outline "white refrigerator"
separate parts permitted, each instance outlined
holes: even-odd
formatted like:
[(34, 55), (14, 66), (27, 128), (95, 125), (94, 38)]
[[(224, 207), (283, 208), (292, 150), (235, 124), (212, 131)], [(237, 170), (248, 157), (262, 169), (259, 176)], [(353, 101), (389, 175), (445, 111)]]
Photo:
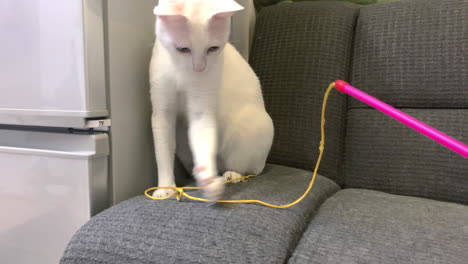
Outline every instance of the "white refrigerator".
[[(157, 0), (0, 0), (0, 259), (0, 263), (10, 264), (33, 263), (57, 263), (72, 235), (91, 217), (109, 206), (140, 194), (147, 188), (157, 184), (157, 179), (150, 119), (151, 111), (149, 96), (148, 68), (154, 37), (154, 16), (152, 12)], [(247, 9), (233, 18), (231, 41), (247, 58), (254, 17), (252, 0), (238, 0)]]

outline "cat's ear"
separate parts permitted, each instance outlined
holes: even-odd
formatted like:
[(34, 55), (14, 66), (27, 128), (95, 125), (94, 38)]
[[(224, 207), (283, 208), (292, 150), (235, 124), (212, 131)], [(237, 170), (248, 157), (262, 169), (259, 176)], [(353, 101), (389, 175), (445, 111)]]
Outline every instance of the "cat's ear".
[(169, 0), (161, 0), (159, 4), (155, 7), (153, 11), (155, 15), (159, 17), (174, 16), (183, 16), (184, 7), (183, 3), (179, 1)]
[(186, 42), (187, 35), (188, 29), (188, 19), (184, 15), (184, 4), (182, 1), (174, 0), (160, 0), (158, 5), (154, 8), (153, 12), (156, 16), (163, 26), (163, 34), (160, 35), (161, 39), (168, 37), (174, 42), (178, 43), (182, 43)]
[(153, 11), (156, 16), (161, 20), (165, 21), (166, 22), (178, 23), (182, 23), (186, 22), (186, 18), (183, 14), (184, 8), (183, 3), (179, 2), (181, 1), (167, 0), (165, 1), (161, 0), (159, 5), (156, 6)]
[(225, 41), (228, 37), (230, 21), (231, 16), (236, 12), (245, 9), (234, 0), (216, 0), (212, 10), (212, 15), (210, 21), (210, 31), (219, 39)]
[(225, 19), (231, 17), (234, 13), (243, 9), (245, 8), (236, 2), (237, 1), (231, 0), (217, 0), (215, 5), (213, 9), (213, 12), (212, 19)]

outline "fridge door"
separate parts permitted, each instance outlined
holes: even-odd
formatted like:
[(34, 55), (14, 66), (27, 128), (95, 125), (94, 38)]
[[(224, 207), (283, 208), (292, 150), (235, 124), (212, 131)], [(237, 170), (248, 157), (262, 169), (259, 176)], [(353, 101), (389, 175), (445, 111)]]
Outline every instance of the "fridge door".
[(0, 41), (0, 124), (37, 126), (84, 127), (86, 118), (107, 116), (105, 80), (103, 22), (102, 0), (1, 0), (0, 5), (0, 32), (2, 32), (2, 41)]
[(107, 134), (83, 135), (6, 130), (0, 130), (0, 165), (1, 171), (0, 178), (0, 206), (2, 213), (0, 220), (0, 263), (58, 263), (68, 242), (72, 236), (90, 217), (108, 206), (108, 193), (107, 189), (108, 173), (108, 160), (109, 146)]

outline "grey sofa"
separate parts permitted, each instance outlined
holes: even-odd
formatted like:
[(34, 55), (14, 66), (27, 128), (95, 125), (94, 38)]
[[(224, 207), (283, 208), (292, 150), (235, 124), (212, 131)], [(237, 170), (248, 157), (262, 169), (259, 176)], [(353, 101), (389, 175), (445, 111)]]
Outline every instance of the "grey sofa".
[[(186, 200), (179, 202), (175, 200), (154, 201), (142, 196), (123, 202), (95, 216), (77, 232), (68, 246), (60, 263), (352, 263), (468, 263), (468, 160), (439, 145), (390, 118), (334, 90), (329, 101), (326, 130), (327, 140), (324, 159), (314, 188), (304, 201), (290, 209), (275, 209), (253, 204), (214, 205)], [(325, 88), (332, 81), (342, 79), (462, 141), (468, 142), (468, 2), (464, 0), (409, 0), (364, 6), (334, 1), (283, 3), (262, 9), (258, 16), (250, 62), (262, 82), (267, 109), (275, 123), (276, 133), (268, 164), (261, 176), (245, 183), (228, 185), (224, 199), (259, 199), (277, 204), (292, 202), (303, 193), (309, 181), (318, 154), (320, 109)]]

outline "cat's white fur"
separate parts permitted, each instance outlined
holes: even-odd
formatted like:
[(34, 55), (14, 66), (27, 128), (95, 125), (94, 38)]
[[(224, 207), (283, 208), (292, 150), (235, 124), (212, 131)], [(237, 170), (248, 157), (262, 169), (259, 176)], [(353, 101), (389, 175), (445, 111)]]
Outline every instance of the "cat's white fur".
[[(228, 41), (231, 15), (243, 8), (232, 0), (161, 0), (154, 11), (157, 17), (156, 24), (156, 40), (150, 67), (151, 97), (153, 108), (152, 123), (158, 169), (158, 186), (175, 186), (174, 171), (174, 156), (175, 152), (187, 168), (192, 168), (198, 185), (203, 187), (205, 196), (212, 201), (218, 199), (222, 193), (224, 178), (235, 178), (248, 173), (258, 174), (263, 170), (273, 137), (273, 122), (265, 110), (259, 81), (252, 69), (235, 48)], [(152, 194), (157, 197), (165, 197), (171, 194), (173, 190), (157, 190)], [(175, 48), (190, 48), (190, 53), (182, 53)], [(208, 52), (209, 47), (219, 47), (218, 51)]]

